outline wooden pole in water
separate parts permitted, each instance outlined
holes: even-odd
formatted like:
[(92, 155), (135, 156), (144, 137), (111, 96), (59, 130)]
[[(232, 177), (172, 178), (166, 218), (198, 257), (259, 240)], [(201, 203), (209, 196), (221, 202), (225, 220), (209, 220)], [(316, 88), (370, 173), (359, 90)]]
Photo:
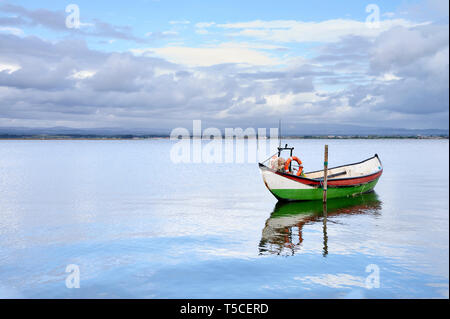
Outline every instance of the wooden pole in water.
[(324, 164), (324, 171), (323, 190), (323, 202), (326, 203), (327, 199), (327, 183), (328, 157), (328, 145), (325, 145)]

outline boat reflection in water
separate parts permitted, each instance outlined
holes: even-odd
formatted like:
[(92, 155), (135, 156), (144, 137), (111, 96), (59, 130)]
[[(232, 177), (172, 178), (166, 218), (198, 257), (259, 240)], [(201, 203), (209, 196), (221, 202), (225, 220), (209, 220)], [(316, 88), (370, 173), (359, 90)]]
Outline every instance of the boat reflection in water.
[(328, 253), (327, 218), (339, 215), (368, 214), (378, 214), (381, 208), (381, 204), (375, 192), (372, 192), (354, 197), (327, 200), (329, 201), (325, 205), (320, 201), (286, 202), (278, 202), (275, 207), (262, 232), (262, 237), (259, 246), (259, 251), (260, 255), (271, 254), (290, 256), (300, 250), (303, 242), (302, 229), (305, 224), (319, 222), (323, 222), (323, 254), (325, 257)]

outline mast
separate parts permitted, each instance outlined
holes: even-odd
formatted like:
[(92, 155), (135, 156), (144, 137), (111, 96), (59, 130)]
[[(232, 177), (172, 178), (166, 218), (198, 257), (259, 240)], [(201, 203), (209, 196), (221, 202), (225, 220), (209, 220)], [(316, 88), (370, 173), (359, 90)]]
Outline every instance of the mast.
[(278, 133), (279, 137), (279, 148), (281, 148), (281, 119), (279, 119), (279, 129)]
[(279, 140), (278, 153), (278, 157), (280, 157), (281, 153), (281, 119), (279, 119), (279, 129), (278, 134)]

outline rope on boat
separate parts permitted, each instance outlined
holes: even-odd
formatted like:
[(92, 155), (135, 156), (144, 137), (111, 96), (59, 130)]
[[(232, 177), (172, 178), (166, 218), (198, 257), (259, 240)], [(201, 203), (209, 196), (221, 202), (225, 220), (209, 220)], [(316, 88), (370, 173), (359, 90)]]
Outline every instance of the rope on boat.
[(274, 155), (278, 154), (278, 152), (277, 152), (273, 154), (268, 158), (262, 162), (260, 163), (264, 163), (270, 160)]

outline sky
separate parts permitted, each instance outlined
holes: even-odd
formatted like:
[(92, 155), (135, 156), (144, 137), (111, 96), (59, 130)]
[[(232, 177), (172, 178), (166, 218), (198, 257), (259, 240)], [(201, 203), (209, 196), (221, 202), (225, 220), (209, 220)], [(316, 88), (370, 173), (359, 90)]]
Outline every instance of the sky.
[(328, 1), (259, 0), (235, 1), (166, 0), (108, 1), (0, 1), (0, 127), (23, 127), (34, 128), (51, 127), (171, 130), (176, 127), (192, 127), (192, 120), (202, 120), (204, 125), (216, 127), (276, 127), (279, 119), (294, 125), (351, 125), (416, 129), (449, 129), (449, 46), (448, 1), (428, 0), (416, 1)]

